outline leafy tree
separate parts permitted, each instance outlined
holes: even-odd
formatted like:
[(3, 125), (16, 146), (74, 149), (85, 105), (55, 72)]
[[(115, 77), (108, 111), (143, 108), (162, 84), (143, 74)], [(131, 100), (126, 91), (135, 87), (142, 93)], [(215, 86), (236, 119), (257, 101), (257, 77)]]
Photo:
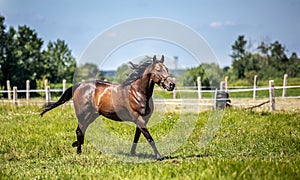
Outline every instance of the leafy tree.
[(26, 26), (19, 26), (18, 31), (15, 31), (11, 26), (6, 34), (1, 37), (1, 41), (3, 42), (1, 49), (2, 54), (1, 61), (1, 69), (2, 73), (1, 84), (5, 84), (6, 80), (10, 80), (12, 85), (17, 85), (21, 89), (25, 88), (25, 81), (30, 80), (34, 81), (34, 75), (37, 68), (36, 66), (37, 62), (41, 61), (41, 48), (44, 41), (36, 35), (38, 34), (33, 30)]
[(118, 68), (116, 72), (116, 76), (114, 82), (115, 83), (121, 83), (126, 79), (129, 74), (130, 74), (131, 70), (130, 66), (127, 64), (123, 64), (119, 67)]
[(240, 35), (237, 40), (236, 40), (232, 46), (233, 54), (232, 52), (231, 57), (235, 60), (241, 60), (244, 56), (245, 58), (246, 51), (245, 46), (246, 48), (247, 41), (245, 39), (244, 35)]
[(75, 58), (71, 55), (71, 51), (63, 40), (58, 40), (54, 42), (49, 42), (46, 49), (42, 50), (44, 41), (39, 37), (36, 31), (27, 26), (19, 26), (17, 30), (12, 27), (6, 28), (4, 21), (5, 21), (5, 17), (0, 16), (0, 82), (1, 86), (6, 86), (6, 79), (11, 81), (12, 86), (18, 86), (19, 89), (25, 89), (25, 80), (30, 80), (31, 84), (31, 88), (36, 88), (37, 83), (43, 79), (48, 78), (53, 83), (60, 83), (64, 78), (71, 83), (76, 64)]
[(72, 82), (74, 73), (76, 66), (76, 61), (74, 57), (72, 55), (71, 51), (68, 47), (68, 46), (65, 42), (65, 41), (59, 39), (54, 42), (49, 42), (46, 49), (43, 53), (45, 61), (44, 62), (44, 71), (43, 73), (51, 82), (56, 83), (60, 83), (62, 79), (66, 79), (68, 82)]
[(288, 68), (287, 66), (286, 73), (291, 77), (299, 77), (300, 75), (300, 60), (295, 52), (293, 53), (292, 53), (288, 61), (289, 61), (288, 64)]
[(270, 57), (270, 48), (268, 44), (264, 42), (261, 42), (261, 43), (257, 48), (260, 53), (262, 61), (265, 63), (262, 64), (262, 68), (264, 68), (268, 66), (269, 65)]
[(271, 55), (271, 65), (275, 67), (278, 71), (283, 72), (283, 75), (286, 72), (288, 64), (288, 59), (285, 52), (286, 52), (286, 48), (283, 46), (277, 41), (273, 42), (275, 43), (271, 43), (270, 47)]
[(86, 63), (82, 65), (81, 64), (78, 68), (77, 66), (74, 76), (74, 83), (81, 82), (82, 80), (87, 81), (100, 80), (102, 79), (103, 81), (104, 77), (103, 76), (96, 65), (92, 63)]
[(247, 41), (246, 41), (244, 36), (243, 35), (239, 35), (237, 40), (236, 40), (232, 46), (232, 54), (229, 56), (231, 56), (233, 60), (232, 67), (234, 70), (235, 75), (237, 79), (244, 78), (245, 76), (245, 72), (247, 68), (248, 64), (248, 62), (247, 57), (248, 59), (250, 55), (251, 54), (246, 51), (246, 47)]
[(220, 82), (224, 80), (224, 72), (218, 65), (214, 63), (208, 64), (204, 63), (206, 64), (202, 64), (203, 68), (205, 71), (205, 76), (203, 77), (207, 77), (207, 81), (209, 81), (209, 85), (212, 87), (219, 87)]
[(256, 73), (260, 78), (265, 79), (281, 77), (286, 73), (291, 77), (295, 77), (299, 74), (300, 68), (296, 65), (299, 63), (299, 59), (296, 53), (293, 53), (289, 58), (286, 54), (287, 50), (279, 41), (275, 41), (271, 43), (262, 42), (257, 48), (258, 52), (250, 52), (245, 49), (247, 42), (244, 38), (244, 36), (239, 36), (232, 47), (232, 52), (231, 56), (233, 60), (232, 67), (226, 74), (232, 73), (236, 79), (246, 79), (251, 80)]
[[(4, 24), (5, 18), (2, 16), (0, 16), (0, 66), (1, 70), (2, 70), (2, 63), (3, 64), (5, 60), (6, 44), (6, 40), (7, 36), (5, 31), (6, 27)], [(1, 71), (0, 70), (0, 78), (2, 81), (4, 74), (3, 76), (3, 72)], [(1, 81), (0, 83), (2, 84), (3, 82)]]
[(181, 78), (181, 82), (183, 85), (184, 86), (196, 86), (197, 84), (197, 78), (200, 77), (201, 77), (201, 85), (204, 86), (210, 86), (209, 80), (206, 75), (206, 69), (202, 66), (204, 65), (200, 65), (197, 67), (191, 68), (185, 71), (183, 74)]

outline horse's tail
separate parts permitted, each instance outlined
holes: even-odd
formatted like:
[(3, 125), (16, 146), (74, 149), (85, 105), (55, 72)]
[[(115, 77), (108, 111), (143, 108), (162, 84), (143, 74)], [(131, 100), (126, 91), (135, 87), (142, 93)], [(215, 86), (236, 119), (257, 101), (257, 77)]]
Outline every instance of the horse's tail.
[(65, 90), (65, 91), (62, 95), (59, 100), (55, 102), (51, 102), (44, 105), (43, 110), (40, 115), (41, 116), (42, 116), (47, 112), (63, 104), (71, 99), (73, 95), (73, 93), (80, 85), (81, 84), (77, 84), (73, 86)]

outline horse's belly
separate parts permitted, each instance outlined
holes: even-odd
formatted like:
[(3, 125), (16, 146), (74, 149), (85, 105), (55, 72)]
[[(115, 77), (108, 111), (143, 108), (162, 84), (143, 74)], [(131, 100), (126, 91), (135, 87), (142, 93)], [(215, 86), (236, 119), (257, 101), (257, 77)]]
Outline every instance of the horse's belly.
[(122, 110), (114, 111), (103, 111), (99, 112), (99, 113), (107, 118), (117, 121), (133, 121), (133, 120), (130, 115), (128, 111), (129, 110), (123, 109)]

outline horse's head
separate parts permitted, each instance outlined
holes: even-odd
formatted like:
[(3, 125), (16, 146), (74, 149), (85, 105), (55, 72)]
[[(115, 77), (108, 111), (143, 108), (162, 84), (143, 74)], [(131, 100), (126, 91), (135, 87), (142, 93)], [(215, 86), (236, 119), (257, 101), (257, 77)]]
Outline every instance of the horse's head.
[(163, 54), (160, 60), (156, 60), (156, 56), (153, 57), (153, 68), (151, 72), (151, 76), (150, 78), (157, 84), (164, 89), (171, 91), (175, 88), (175, 84), (173, 78), (169, 77), (169, 75), (168, 68), (163, 64), (164, 60), (164, 57)]

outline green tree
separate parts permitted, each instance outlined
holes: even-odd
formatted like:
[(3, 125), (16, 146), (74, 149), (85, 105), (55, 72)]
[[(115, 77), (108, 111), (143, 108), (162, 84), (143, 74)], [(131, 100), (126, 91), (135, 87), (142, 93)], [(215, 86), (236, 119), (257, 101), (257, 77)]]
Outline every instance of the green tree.
[(72, 82), (76, 66), (76, 61), (75, 59), (72, 55), (71, 51), (68, 47), (68, 46), (65, 42), (65, 41), (59, 39), (54, 42), (50, 41), (47, 46), (46, 50), (43, 53), (44, 59), (45, 59), (44, 63), (46, 64), (39, 66), (44, 66), (44, 71), (42, 74), (47, 77), (50, 81), (51, 82), (55, 83), (59, 83), (63, 80), (61, 79), (65, 79), (69, 82)]
[(300, 60), (295, 52), (293, 52), (290, 57), (288, 61), (289, 61), (288, 64), (288, 66), (286, 72), (290, 77), (299, 77), (300, 75)]
[(90, 63), (86, 63), (77, 67), (74, 76), (74, 83), (77, 83), (83, 81), (81, 80), (88, 81), (99, 80), (103, 80), (104, 78), (100, 71), (99, 70), (96, 64)]
[(207, 63), (203, 64), (202, 65), (205, 72), (205, 76), (203, 77), (207, 77), (208, 82), (209, 80), (209, 85), (212, 87), (219, 87), (220, 82), (224, 80), (224, 73), (223, 69), (220, 68), (219, 65), (218, 65), (214, 63), (206, 64)]
[(246, 47), (247, 41), (246, 41), (244, 36), (243, 35), (239, 35), (237, 40), (236, 40), (232, 46), (232, 53), (230, 56), (232, 57), (233, 61), (232, 66), (234, 74), (237, 79), (241, 79), (245, 78), (245, 73), (247, 69), (248, 65), (248, 60), (251, 55), (247, 50), (246, 52)]
[(288, 63), (288, 59), (286, 55), (286, 48), (281, 44), (277, 41), (273, 42), (275, 43), (271, 43), (270, 47), (271, 55), (271, 60), (272, 64), (270, 64), (276, 68), (276, 69), (282, 73), (282, 75), (287, 71)]
[(25, 80), (30, 80), (31, 84), (31, 88), (36, 88), (37, 83), (43, 79), (48, 78), (53, 83), (60, 83), (64, 79), (70, 82), (72, 81), (76, 63), (75, 58), (72, 56), (71, 51), (63, 40), (58, 40), (54, 42), (49, 42), (45, 50), (41, 50), (44, 42), (38, 35), (36, 31), (25, 25), (23, 26), (19, 26), (17, 30), (10, 26), (7, 31), (4, 21), (6, 19), (0, 15), (0, 82), (1, 86), (6, 86), (6, 80), (10, 80), (12, 86), (18, 86), (19, 89), (25, 89)]
[(1, 70), (2, 74), (1, 83), (2, 85), (6, 84), (6, 80), (10, 80), (12, 85), (16, 85), (20, 89), (25, 89), (25, 80), (31, 80), (33, 83), (35, 79), (35, 71), (37, 70), (36, 63), (42, 60), (41, 55), (41, 48), (44, 41), (36, 35), (38, 34), (33, 30), (26, 26), (19, 26), (17, 32), (11, 26), (8, 31), (1, 36), (1, 41), (4, 42), (1, 46)]
[(202, 66), (204, 65), (200, 65), (197, 67), (191, 68), (185, 71), (183, 74), (181, 78), (181, 84), (184, 86), (196, 86), (197, 84), (197, 78), (200, 77), (201, 77), (201, 85), (204, 86), (210, 86), (210, 83), (208, 78), (206, 74), (206, 69)]
[(232, 49), (233, 53), (232, 51), (231, 57), (236, 60), (240, 60), (241, 59), (245, 56), (246, 52), (247, 52), (245, 46), (246, 48), (247, 40), (246, 41), (244, 35), (239, 35), (237, 40), (236, 40), (232, 46)]
[(269, 44), (265, 43), (266, 42), (261, 42), (261, 43), (257, 48), (257, 49), (260, 53), (262, 61), (263, 61), (262, 68), (266, 68), (269, 64), (270, 58), (270, 48)]
[(114, 81), (112, 82), (117, 83), (122, 83), (127, 77), (130, 73), (131, 71), (131, 67), (127, 64), (123, 64), (119, 67), (118, 68), (116, 72), (116, 76)]
[(0, 81), (1, 79), (0, 84), (1, 82), (0, 86), (1, 88), (2, 82), (3, 84), (2, 80), (4, 77), (2, 70), (2, 66), (5, 60), (6, 45), (6, 41), (7, 35), (5, 31), (6, 27), (4, 23), (5, 19), (3, 16), (0, 16), (0, 69), (1, 67), (0, 76)]

